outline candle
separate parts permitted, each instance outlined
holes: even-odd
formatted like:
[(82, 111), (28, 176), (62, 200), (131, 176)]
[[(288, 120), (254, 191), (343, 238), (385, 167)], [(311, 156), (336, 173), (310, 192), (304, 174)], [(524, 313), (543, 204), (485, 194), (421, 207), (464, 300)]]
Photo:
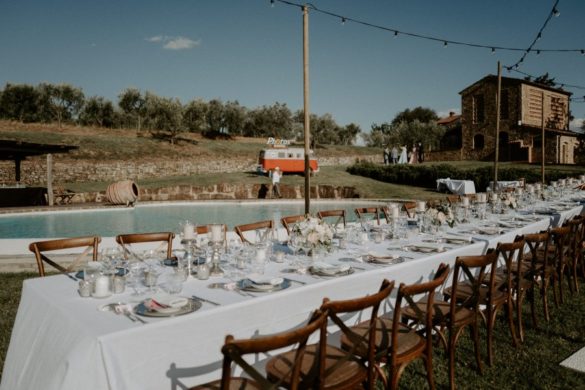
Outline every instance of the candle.
[(195, 238), (195, 234), (194, 225), (187, 221), (184, 225), (183, 228), (183, 239), (187, 239), (186, 240)]
[(257, 248), (256, 253), (256, 261), (265, 261), (266, 259), (266, 248)]
[(398, 218), (400, 213), (400, 209), (398, 207), (394, 206), (393, 208), (392, 206), (392, 214), (391, 214), (393, 218)]
[(462, 197), (461, 202), (462, 200), (462, 206), (467, 207), (469, 206), (469, 198), (467, 197)]
[(93, 296), (98, 297), (104, 297), (109, 295), (110, 293), (110, 278), (102, 275), (102, 276), (97, 277), (94, 283), (94, 285)]
[(222, 240), (222, 225), (218, 224), (215, 224), (211, 225), (211, 241), (214, 242), (221, 242)]
[(424, 212), (426, 209), (426, 202), (424, 201), (418, 201), (417, 204), (416, 210), (419, 212)]
[(533, 185), (527, 185), (526, 188), (527, 193), (532, 194), (534, 193), (535, 189)]
[(280, 263), (284, 262), (285, 256), (284, 252), (280, 251), (276, 251), (278, 252), (275, 252), (275, 262)]

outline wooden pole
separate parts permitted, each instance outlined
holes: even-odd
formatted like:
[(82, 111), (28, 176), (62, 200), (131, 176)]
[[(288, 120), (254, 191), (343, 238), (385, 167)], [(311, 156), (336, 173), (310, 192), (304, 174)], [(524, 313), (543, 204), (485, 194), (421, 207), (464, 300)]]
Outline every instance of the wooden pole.
[(304, 155), (305, 159), (304, 163), (305, 187), (304, 193), (305, 201), (305, 214), (310, 214), (310, 158), (309, 154), (310, 150), (310, 127), (309, 104), (309, 29), (308, 8), (305, 4), (302, 9), (303, 11), (303, 69), (304, 91)]
[(497, 82), (496, 105), (496, 115), (495, 138), (495, 147), (494, 168), (493, 187), (493, 191), (496, 192), (498, 188), (498, 174), (499, 152), (499, 140), (500, 120), (500, 116), (501, 86), (501, 65), (499, 61), (497, 63)]
[(541, 116), (541, 135), (542, 139), (541, 146), (541, 179), (543, 186), (545, 183), (545, 155), (546, 155), (545, 151), (546, 147), (545, 136), (545, 95), (543, 90), (541, 96), (542, 103)]
[(53, 181), (52, 172), (52, 154), (47, 154), (47, 192), (48, 202), (49, 206), (53, 206), (54, 202), (53, 195), (53, 190), (52, 179)]

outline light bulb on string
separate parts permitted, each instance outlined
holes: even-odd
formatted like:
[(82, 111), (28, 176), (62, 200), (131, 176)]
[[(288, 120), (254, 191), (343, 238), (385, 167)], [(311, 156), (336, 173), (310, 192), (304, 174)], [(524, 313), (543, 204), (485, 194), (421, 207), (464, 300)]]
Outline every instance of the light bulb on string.
[(275, 0), (270, 0), (270, 4), (272, 8), (273, 7), (275, 6)]
[(494, 54), (496, 50), (494, 50), (496, 49), (492, 47), (491, 49), (491, 53)]
[(585, 55), (585, 50), (582, 49), (581, 51), (580, 49), (580, 53), (583, 55)]
[(536, 38), (536, 40), (540, 40), (542, 38), (542, 34), (543, 33), (539, 32)]
[(553, 12), (552, 12), (555, 17), (559, 17), (560, 15), (560, 11), (555, 7), (554, 9), (553, 7)]
[(394, 31), (394, 38), (397, 38), (399, 33), (398, 31)]
[(443, 47), (446, 48), (448, 46), (448, 42), (446, 41), (444, 41)]
[(540, 50), (536, 50), (536, 54), (539, 55), (540, 55)]
[(345, 25), (346, 19), (347, 18), (343, 17), (341, 19), (341, 24), (344, 25)]

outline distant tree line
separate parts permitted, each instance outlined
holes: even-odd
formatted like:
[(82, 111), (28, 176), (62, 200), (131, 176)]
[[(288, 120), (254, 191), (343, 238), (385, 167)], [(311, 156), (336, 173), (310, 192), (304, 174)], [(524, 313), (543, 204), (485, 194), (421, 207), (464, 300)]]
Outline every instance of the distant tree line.
[[(81, 89), (67, 84), (57, 84), (42, 83), (36, 86), (24, 84), (7, 84), (0, 92), (0, 118), (25, 122), (64, 123), (111, 128), (134, 128), (151, 132), (174, 143), (182, 132), (195, 132), (211, 138), (239, 136), (252, 137), (272, 137), (288, 139), (303, 139), (303, 111), (293, 113), (285, 104), (277, 103), (252, 109), (242, 106), (236, 101), (224, 102), (218, 99), (207, 101), (196, 99), (182, 105), (180, 99), (161, 97), (151, 92), (143, 92), (135, 88), (127, 88), (119, 94), (117, 105), (101, 96), (85, 97)], [(311, 114), (311, 131), (313, 148), (316, 144), (327, 145), (351, 145), (361, 131), (359, 126), (353, 123), (345, 126), (338, 125), (329, 113), (321, 116)]]
[(374, 123), (371, 128), (371, 132), (361, 135), (367, 146), (376, 147), (391, 146), (400, 146), (404, 145), (409, 148), (419, 142), (423, 142), (426, 151), (439, 149), (440, 141), (445, 132), (445, 128), (436, 124), (438, 117), (434, 110), (427, 108), (417, 107), (413, 109), (407, 109), (398, 113), (390, 123), (386, 122), (379, 124)]

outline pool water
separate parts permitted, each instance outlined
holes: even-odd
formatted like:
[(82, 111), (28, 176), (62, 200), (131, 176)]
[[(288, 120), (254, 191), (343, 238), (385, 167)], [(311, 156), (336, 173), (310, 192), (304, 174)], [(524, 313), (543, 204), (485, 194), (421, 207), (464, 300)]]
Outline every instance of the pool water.
[[(304, 202), (299, 202), (212, 202), (147, 204), (129, 208), (102, 209), (56, 212), (25, 213), (16, 215), (8, 214), (0, 216), (0, 238), (51, 238), (96, 235), (104, 237), (112, 237), (119, 234), (139, 232), (172, 231), (180, 232), (180, 222), (187, 220), (197, 224), (225, 223), (230, 230), (236, 225), (265, 220), (275, 220), (280, 227), (280, 218), (284, 216), (304, 214)], [(358, 207), (377, 206), (381, 203), (364, 201), (311, 201), (311, 211), (314, 215), (318, 210), (345, 209), (348, 222), (356, 219), (354, 209)]]

